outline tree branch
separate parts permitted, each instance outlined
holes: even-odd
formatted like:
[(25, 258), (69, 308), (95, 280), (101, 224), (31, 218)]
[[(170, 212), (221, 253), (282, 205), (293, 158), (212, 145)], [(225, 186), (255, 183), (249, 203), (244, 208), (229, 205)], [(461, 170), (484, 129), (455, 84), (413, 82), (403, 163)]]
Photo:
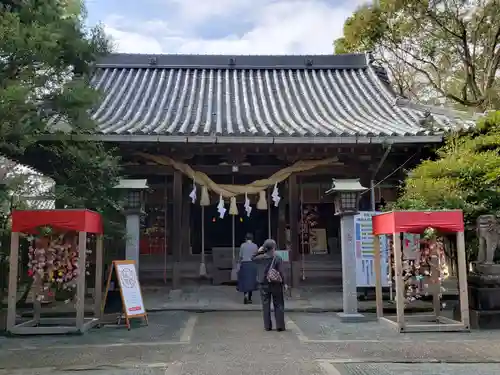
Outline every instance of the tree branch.
[[(465, 66), (466, 82), (465, 87), (469, 86), (476, 100), (484, 96), (479, 87), (477, 84), (476, 77), (476, 72), (474, 62), (471, 56), (469, 45), (467, 38), (467, 30), (465, 25), (462, 21), (458, 20), (459, 23), (462, 29), (462, 35), (461, 40), (463, 52), (462, 60)], [(466, 95), (463, 99), (467, 99)]]
[(486, 93), (493, 85), (496, 79), (496, 74), (498, 70), (500, 63), (500, 26), (499, 26), (494, 37), (492, 45), (492, 50), (490, 62), (488, 69), (487, 67), (485, 91)]
[(442, 23), (437, 15), (429, 9), (427, 9), (425, 13), (428, 17), (438, 25), (442, 30), (458, 39), (460, 41), (462, 37), (463, 36), (459, 34), (450, 29), (444, 24)]

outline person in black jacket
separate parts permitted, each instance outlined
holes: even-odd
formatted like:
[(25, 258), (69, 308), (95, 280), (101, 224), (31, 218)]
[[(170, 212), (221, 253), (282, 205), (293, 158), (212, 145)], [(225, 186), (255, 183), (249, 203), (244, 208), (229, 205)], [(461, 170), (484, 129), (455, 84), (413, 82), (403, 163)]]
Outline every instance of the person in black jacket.
[(257, 266), (257, 281), (259, 282), (263, 312), (264, 327), (266, 331), (272, 331), (271, 308), (271, 299), (273, 304), (277, 331), (285, 331), (284, 304), (284, 290), (286, 286), (283, 270), (283, 261), (281, 257), (276, 254), (276, 242), (271, 239), (267, 239), (259, 250), (256, 255), (252, 257)]

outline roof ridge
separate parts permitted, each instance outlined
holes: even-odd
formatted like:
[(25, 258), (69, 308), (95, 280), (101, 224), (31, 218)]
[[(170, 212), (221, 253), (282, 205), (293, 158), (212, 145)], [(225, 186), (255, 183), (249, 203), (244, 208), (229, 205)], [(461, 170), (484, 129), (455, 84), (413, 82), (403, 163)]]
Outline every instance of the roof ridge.
[(366, 54), (323, 55), (200, 55), (178, 54), (129, 54), (115, 53), (102, 57), (95, 65), (96, 67), (113, 68), (192, 68), (233, 69), (333, 69), (331, 68), (343, 69), (364, 68), (368, 66), (368, 63)]

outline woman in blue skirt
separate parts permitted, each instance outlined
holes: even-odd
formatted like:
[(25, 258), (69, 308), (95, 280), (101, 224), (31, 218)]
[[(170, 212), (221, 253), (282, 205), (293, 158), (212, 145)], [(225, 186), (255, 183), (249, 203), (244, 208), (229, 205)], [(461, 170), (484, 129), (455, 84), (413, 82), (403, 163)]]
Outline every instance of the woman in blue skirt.
[(252, 303), (252, 295), (253, 291), (257, 290), (258, 285), (257, 282), (257, 271), (256, 266), (252, 260), (253, 256), (257, 253), (258, 249), (257, 245), (253, 241), (253, 235), (249, 233), (245, 235), (246, 241), (240, 246), (239, 259), (240, 265), (238, 273), (238, 278), (237, 291), (244, 293), (244, 304)]

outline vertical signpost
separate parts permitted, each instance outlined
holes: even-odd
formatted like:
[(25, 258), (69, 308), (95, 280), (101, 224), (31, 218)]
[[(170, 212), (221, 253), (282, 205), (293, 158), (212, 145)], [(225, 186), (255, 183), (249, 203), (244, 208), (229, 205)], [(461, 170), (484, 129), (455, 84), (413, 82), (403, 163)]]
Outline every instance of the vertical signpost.
[[(358, 288), (375, 288), (374, 245), (372, 231), (372, 217), (379, 212), (367, 211), (358, 213), (354, 218), (355, 247), (356, 259), (356, 283)], [(380, 240), (381, 254), (381, 261), (382, 287), (389, 287), (389, 279), (383, 275), (388, 275), (388, 250), (387, 239), (382, 235)]]

